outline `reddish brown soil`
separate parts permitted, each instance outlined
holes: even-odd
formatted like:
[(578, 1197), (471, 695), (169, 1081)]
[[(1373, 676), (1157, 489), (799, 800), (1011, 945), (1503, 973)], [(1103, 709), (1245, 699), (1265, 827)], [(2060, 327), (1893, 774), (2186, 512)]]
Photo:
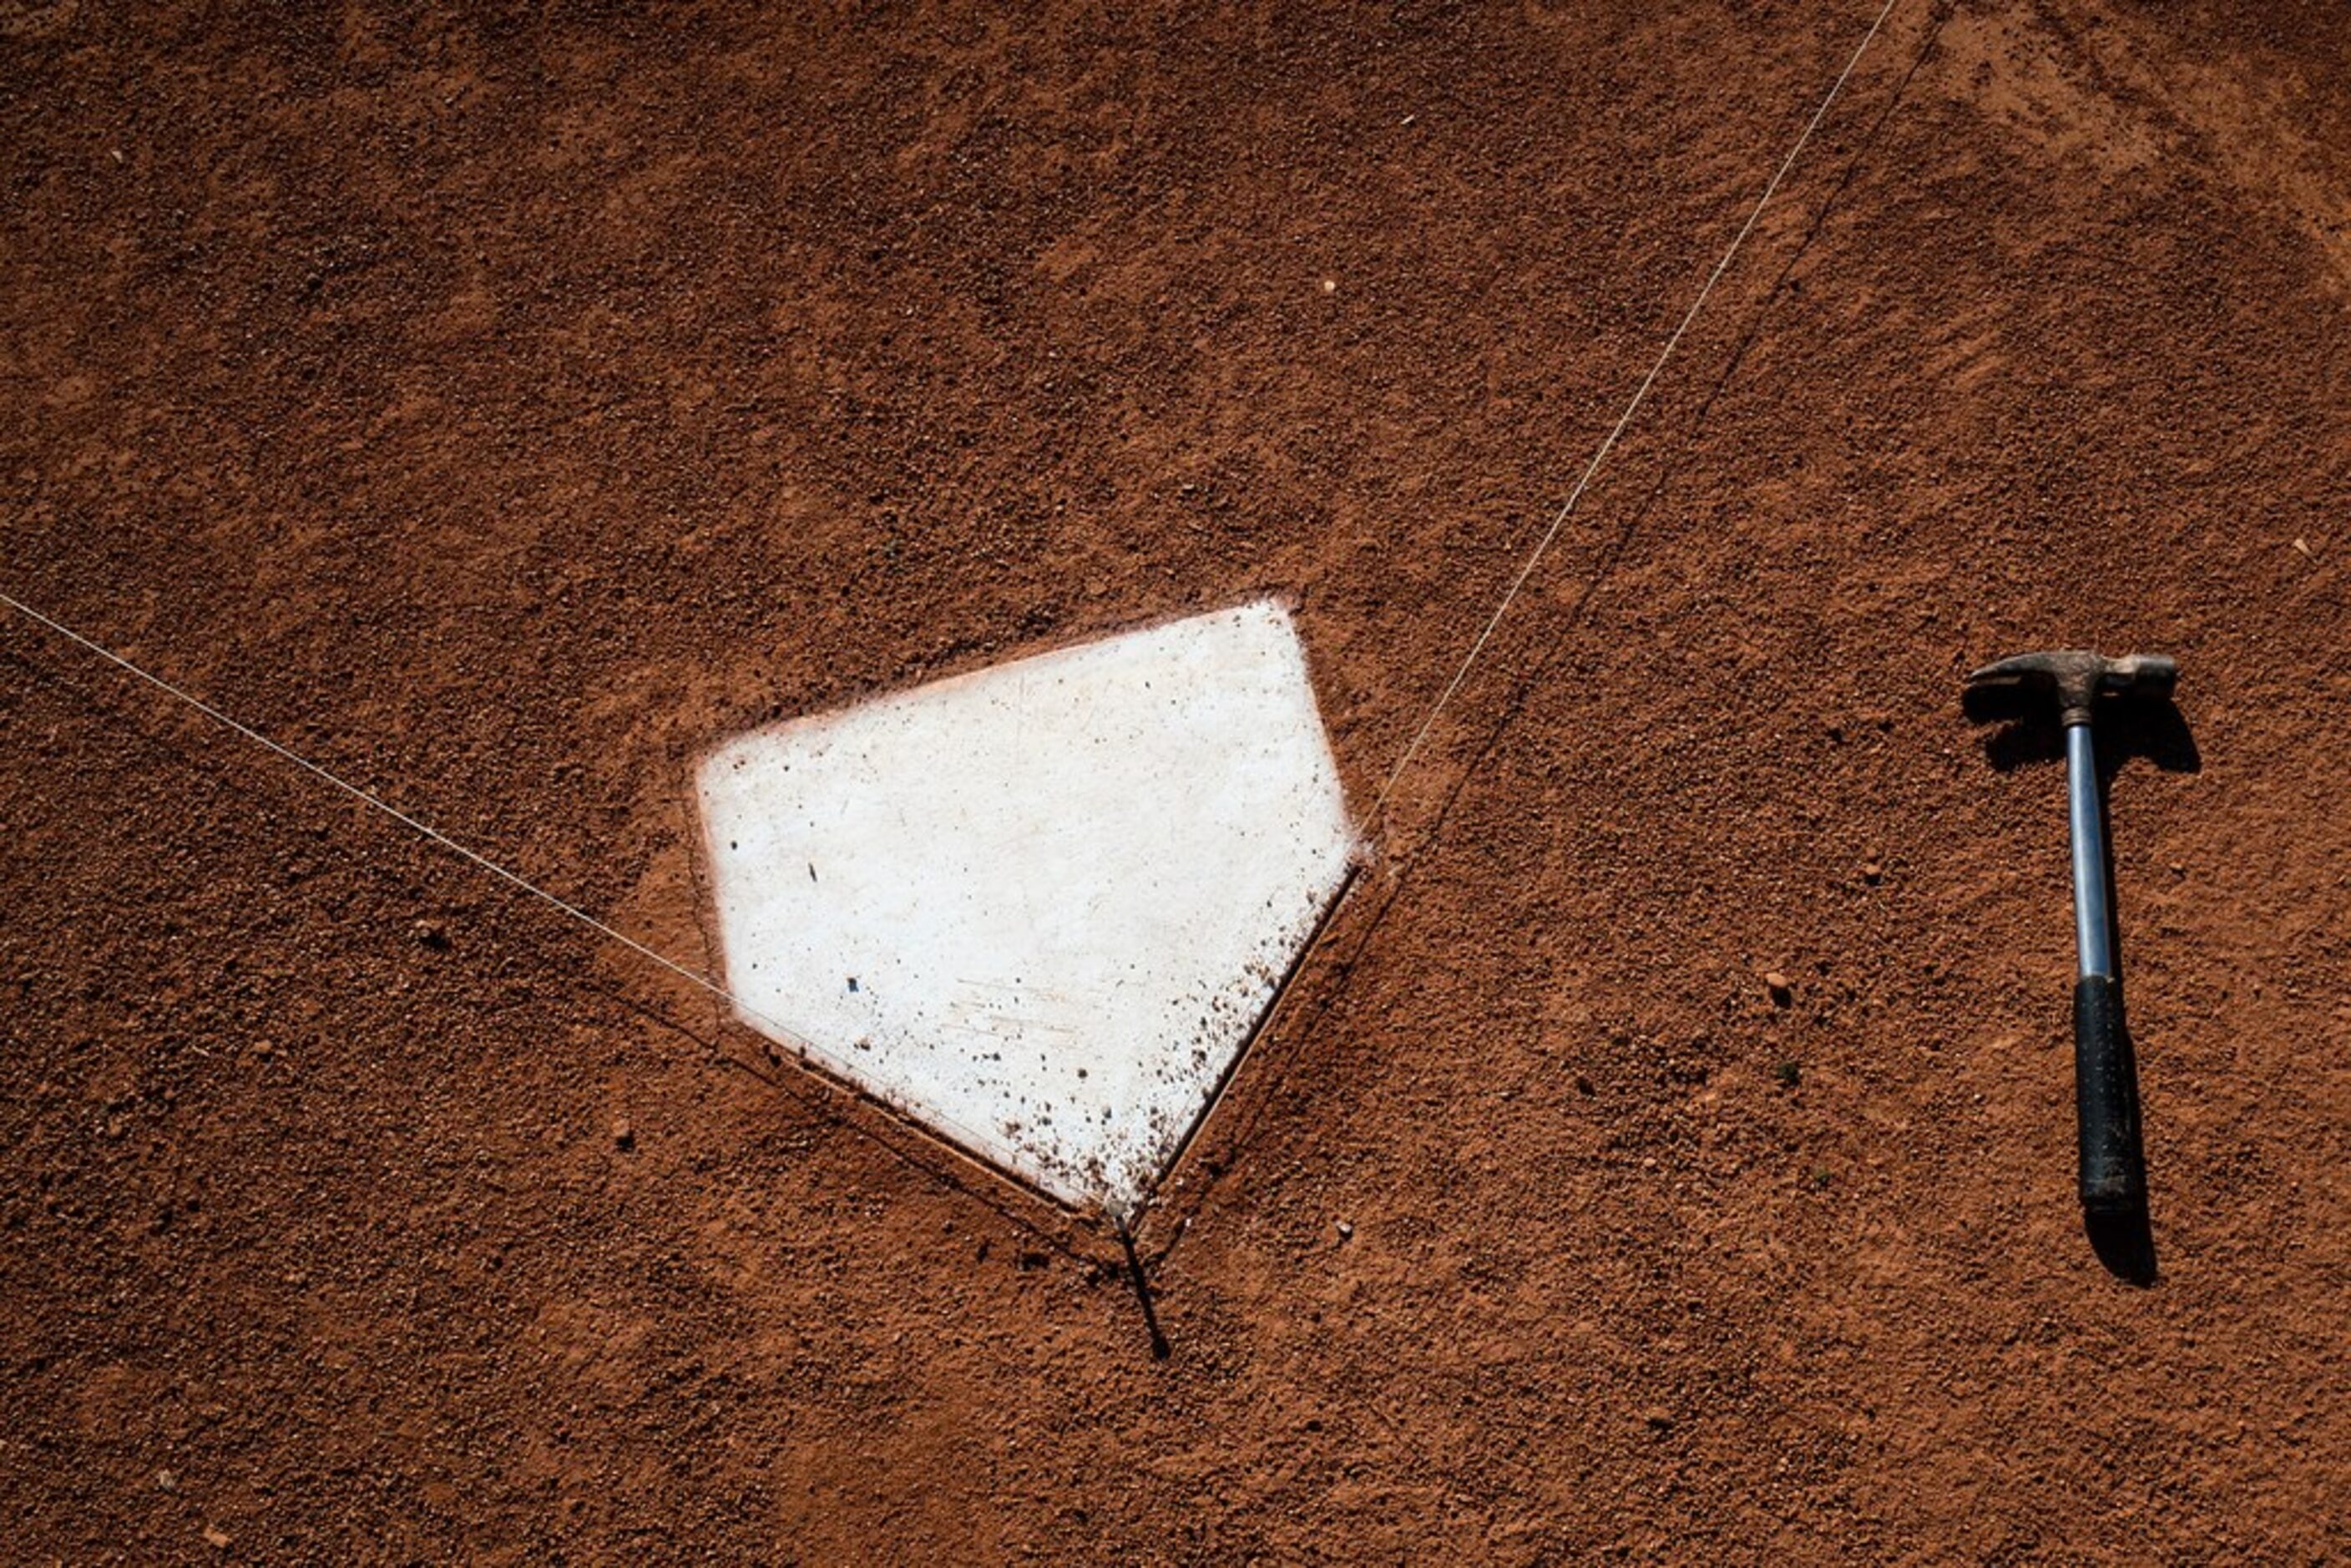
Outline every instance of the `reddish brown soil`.
[[(812, 1081), (726, 1066), (756, 1049), (705, 998), (13, 616), (0, 636), (0, 1555), (10, 1561), (1694, 1561), (2315, 1562), (2351, 1554), (2351, 816), (2339, 806), (2351, 678), (2351, 36), (2334, 5), (1905, 0), (1392, 804), (1366, 876), (1145, 1234), (1175, 1355), (1155, 1363), (1107, 1245)], [(1268, 588), (1294, 593), (1353, 797), (1366, 810), (1440, 685), (1869, 20), (1864, 3), (1221, 8), (1002, 17), (931, 8), (800, 25), (737, 5), (520, 20), (18, 1), (0, 9), (0, 583), (661, 946), (702, 963), (684, 768), (696, 747), (752, 722)], [(2062, 783), (2037, 735), (1971, 727), (1956, 684), (1973, 663), (2053, 643), (2178, 653), (2183, 725), (2112, 730), (2114, 834), (2163, 1273), (2137, 1290), (2099, 1266), (2074, 1205)]]

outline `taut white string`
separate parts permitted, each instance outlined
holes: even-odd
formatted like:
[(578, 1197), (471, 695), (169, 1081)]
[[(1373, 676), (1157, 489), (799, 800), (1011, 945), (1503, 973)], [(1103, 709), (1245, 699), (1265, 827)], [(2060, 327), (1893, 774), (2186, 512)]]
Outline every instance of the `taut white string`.
[(1897, 0), (1886, 0), (1767, 185), (1616, 421), (1529, 556), (1454, 674), (1417, 729), (1382, 787), (1372, 811), (1373, 821), (1383, 822), (1388, 800), (1436, 722), (1467, 678), (1507, 612), (1635, 415), (1698, 314), (1743, 245), (1765, 208), (1823, 119)]

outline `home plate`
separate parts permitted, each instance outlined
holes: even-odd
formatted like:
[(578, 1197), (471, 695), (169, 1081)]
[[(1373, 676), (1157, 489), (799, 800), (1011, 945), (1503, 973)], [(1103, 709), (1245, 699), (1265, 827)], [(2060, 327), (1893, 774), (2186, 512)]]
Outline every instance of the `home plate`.
[(1152, 1190), (1201, 1118), (1291, 964), (1343, 885), (1357, 845), (1297, 633), (1282, 605), (1265, 600), (997, 666), (746, 735), (721, 746), (700, 765), (697, 784), (728, 989), (745, 1023), (1054, 1198), (1124, 1218)]

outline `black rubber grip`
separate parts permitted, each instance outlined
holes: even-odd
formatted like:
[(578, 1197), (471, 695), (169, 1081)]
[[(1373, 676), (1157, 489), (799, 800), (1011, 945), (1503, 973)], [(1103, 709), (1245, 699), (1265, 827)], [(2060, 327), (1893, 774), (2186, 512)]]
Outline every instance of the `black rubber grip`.
[(2147, 1201), (2135, 1063), (2131, 1045), (2124, 1029), (2117, 982), (2111, 977), (2092, 974), (2077, 980), (2074, 1001), (2079, 1161), (2079, 1194), (2085, 1210), (2096, 1214), (2120, 1214), (2143, 1211)]

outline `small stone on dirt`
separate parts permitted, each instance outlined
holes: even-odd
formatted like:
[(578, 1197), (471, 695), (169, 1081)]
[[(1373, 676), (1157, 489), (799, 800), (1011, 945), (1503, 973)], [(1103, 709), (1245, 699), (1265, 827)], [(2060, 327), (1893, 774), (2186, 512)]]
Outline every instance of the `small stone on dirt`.
[(627, 1118), (620, 1117), (613, 1120), (611, 1129), (611, 1138), (616, 1147), (623, 1151), (629, 1151), (634, 1147), (633, 1127)]
[(1776, 969), (1764, 973), (1762, 979), (1771, 1001), (1776, 1007), (1786, 1008), (1792, 1005), (1792, 992), (1791, 982), (1785, 974)]
[(230, 1534), (214, 1526), (206, 1526), (203, 1531), (204, 1539), (215, 1549), (225, 1549), (231, 1544), (232, 1539)]
[(1865, 882), (1873, 886), (1880, 884), (1884, 878), (1884, 869), (1879, 862), (1873, 861), (1864, 864), (1861, 873)]
[(434, 951), (445, 950), (449, 946), (449, 938), (445, 928), (437, 922), (430, 920), (418, 920), (411, 928), (412, 938), (417, 945)]
[(1354, 1233), (1354, 1228), (1351, 1222), (1340, 1219), (1335, 1226), (1337, 1233), (1342, 1241), (1351, 1239)]
[(1661, 1433), (1671, 1429), (1675, 1424), (1675, 1418), (1670, 1411), (1662, 1406), (1651, 1406), (1644, 1412), (1644, 1423), (1653, 1431)]
[(175, 1492), (177, 1489), (177, 1478), (172, 1470), (164, 1469), (157, 1472), (154, 1482), (156, 1489), (166, 1493)]

